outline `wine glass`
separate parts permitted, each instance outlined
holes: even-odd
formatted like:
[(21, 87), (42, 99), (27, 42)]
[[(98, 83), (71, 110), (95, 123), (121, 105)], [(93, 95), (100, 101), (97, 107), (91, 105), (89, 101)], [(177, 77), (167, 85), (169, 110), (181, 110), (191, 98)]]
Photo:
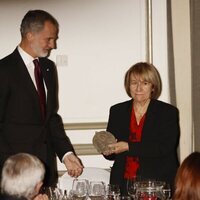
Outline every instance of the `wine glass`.
[(119, 199), (122, 200), (132, 200), (132, 198), (131, 197), (126, 195), (122, 195), (122, 197), (121, 195)]
[(64, 190), (64, 192), (61, 199), (64, 200), (68, 200), (67, 191), (68, 190)]
[(119, 199), (120, 194), (120, 190), (119, 185), (115, 184), (108, 184), (106, 190), (106, 196), (108, 200), (114, 200)]
[(40, 192), (47, 195), (48, 196), (50, 200), (56, 200), (60, 199), (61, 195), (62, 197), (62, 192), (59, 188), (55, 187), (42, 187)]
[(139, 176), (138, 177), (134, 177), (129, 179), (127, 179), (127, 192), (129, 196), (133, 199), (135, 199), (136, 195), (137, 183), (141, 180)]
[(105, 186), (104, 182), (98, 181), (91, 181), (89, 185), (89, 187), (88, 194), (91, 200), (100, 200), (104, 199), (105, 195)]
[(166, 200), (169, 200), (171, 197), (171, 189), (170, 184), (168, 184), (166, 183), (163, 188), (162, 191), (164, 195)]
[(84, 179), (74, 179), (73, 182), (72, 187), (73, 195), (73, 199), (78, 199), (83, 200), (87, 198), (88, 192), (88, 180)]

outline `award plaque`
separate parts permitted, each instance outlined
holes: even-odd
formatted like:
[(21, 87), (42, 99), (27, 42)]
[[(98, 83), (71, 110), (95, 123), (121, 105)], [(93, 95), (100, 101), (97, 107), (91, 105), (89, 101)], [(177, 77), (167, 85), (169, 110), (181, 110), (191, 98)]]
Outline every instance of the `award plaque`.
[(95, 148), (96, 148), (99, 153), (103, 153), (105, 151), (109, 150), (108, 145), (111, 144), (116, 143), (116, 139), (115, 138), (110, 132), (106, 131), (98, 131), (100, 132), (95, 132), (95, 134), (93, 138), (93, 144)]

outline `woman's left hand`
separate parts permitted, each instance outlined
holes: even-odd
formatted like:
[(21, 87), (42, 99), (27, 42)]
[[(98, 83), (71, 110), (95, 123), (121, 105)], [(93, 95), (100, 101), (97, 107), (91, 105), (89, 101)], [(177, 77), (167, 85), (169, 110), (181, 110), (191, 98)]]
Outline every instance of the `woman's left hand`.
[(114, 154), (118, 154), (129, 150), (129, 147), (127, 142), (121, 141), (120, 142), (116, 142), (118, 143), (108, 145), (108, 149), (110, 149), (102, 153), (106, 156), (110, 155), (114, 153)]

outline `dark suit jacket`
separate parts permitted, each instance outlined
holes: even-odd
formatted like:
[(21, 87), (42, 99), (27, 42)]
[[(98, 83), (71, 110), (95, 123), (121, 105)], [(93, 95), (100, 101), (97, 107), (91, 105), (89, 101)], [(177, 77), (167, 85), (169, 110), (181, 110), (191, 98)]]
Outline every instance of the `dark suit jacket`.
[[(137, 143), (138, 142), (133, 143), (129, 142), (129, 151), (116, 155), (111, 155), (106, 157), (107, 159), (114, 160), (114, 163), (111, 172), (110, 182), (121, 185), (121, 189), (125, 192), (126, 188), (126, 181), (123, 177), (124, 175), (126, 155), (139, 157), (140, 164), (140, 168), (137, 175), (144, 179), (155, 179), (173, 184), (174, 178), (179, 164), (177, 157), (177, 148), (179, 137), (179, 127), (178, 110), (171, 105), (157, 100), (151, 100), (147, 111), (142, 133), (141, 142)], [(118, 141), (127, 141), (130, 133), (130, 121), (132, 105), (133, 101), (132, 100), (117, 104), (111, 107), (107, 129), (110, 132), (116, 137)]]
[(28, 200), (24, 197), (19, 197), (6, 194), (0, 194), (0, 200)]
[(39, 157), (46, 165), (47, 175), (45, 180), (47, 184), (55, 184), (57, 175), (55, 155), (57, 154), (60, 160), (67, 151), (74, 151), (69, 139), (66, 135), (63, 126), (61, 118), (57, 113), (58, 108), (57, 79), (56, 67), (53, 62), (46, 58), (41, 58), (39, 60), (47, 89), (47, 93), (46, 120), (43, 122), (39, 104), (39, 98), (35, 87), (24, 63), (17, 49), (13, 53), (0, 60), (0, 167), (8, 156), (20, 152), (25, 152), (33, 154)]

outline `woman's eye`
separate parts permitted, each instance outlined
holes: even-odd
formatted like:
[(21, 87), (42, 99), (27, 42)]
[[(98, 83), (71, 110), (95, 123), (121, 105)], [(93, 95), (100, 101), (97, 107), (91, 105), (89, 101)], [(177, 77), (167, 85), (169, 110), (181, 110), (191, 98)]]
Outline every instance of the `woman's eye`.
[(137, 82), (133, 82), (130, 84), (134, 85), (137, 85)]

